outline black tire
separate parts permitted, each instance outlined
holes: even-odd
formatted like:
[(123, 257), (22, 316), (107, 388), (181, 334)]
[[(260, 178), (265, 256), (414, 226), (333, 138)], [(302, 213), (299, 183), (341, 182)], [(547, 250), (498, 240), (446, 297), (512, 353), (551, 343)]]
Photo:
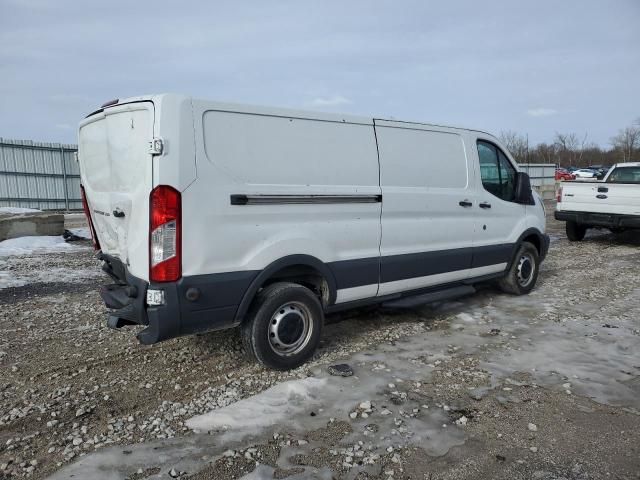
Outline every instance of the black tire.
[(279, 370), (288, 370), (300, 366), (312, 356), (320, 341), (324, 319), (323, 310), (319, 300), (312, 291), (298, 284), (279, 282), (267, 286), (258, 293), (250, 308), (246, 319), (241, 328), (243, 342), (246, 352), (267, 367)]
[(523, 242), (518, 249), (511, 266), (505, 276), (499, 282), (499, 286), (504, 292), (516, 295), (521, 295), (528, 294), (534, 287), (537, 281), (540, 263), (539, 253), (535, 246), (528, 242)]
[(566, 221), (566, 234), (569, 241), (580, 241), (584, 238), (586, 233), (587, 227), (572, 221)]

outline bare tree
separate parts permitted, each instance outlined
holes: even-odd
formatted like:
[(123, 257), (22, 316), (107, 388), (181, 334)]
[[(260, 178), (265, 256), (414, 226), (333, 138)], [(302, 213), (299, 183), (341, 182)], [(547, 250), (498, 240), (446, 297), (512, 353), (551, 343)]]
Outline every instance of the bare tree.
[(618, 135), (611, 138), (611, 143), (614, 148), (621, 153), (623, 161), (627, 162), (632, 160), (640, 148), (640, 117), (634, 124), (619, 131)]
[(523, 163), (527, 161), (528, 157), (528, 141), (526, 137), (514, 131), (502, 131), (499, 135), (500, 140), (507, 148), (518, 163)]
[(556, 132), (554, 139), (554, 143), (558, 151), (561, 162), (566, 162), (570, 166), (577, 165), (581, 162), (587, 138), (587, 133), (581, 139), (576, 133), (567, 133), (565, 134)]
[(557, 164), (559, 163), (558, 152), (558, 146), (554, 143), (550, 144), (544, 143), (539, 143), (535, 148), (533, 154), (537, 161), (544, 163), (552, 163)]

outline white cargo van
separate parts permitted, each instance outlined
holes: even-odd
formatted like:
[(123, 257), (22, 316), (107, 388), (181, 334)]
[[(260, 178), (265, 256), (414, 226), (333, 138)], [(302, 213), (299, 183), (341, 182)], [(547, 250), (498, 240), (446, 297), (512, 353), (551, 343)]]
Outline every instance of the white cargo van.
[(372, 303), (409, 306), (471, 293), (476, 283), (498, 280), (505, 291), (516, 294), (528, 293), (536, 282), (539, 266), (548, 249), (543, 204), (504, 147), (492, 136), (482, 132), (424, 124), (219, 103), (175, 95), (157, 95), (109, 102), (79, 123), (79, 158), (86, 211), (104, 269), (115, 281), (100, 292), (111, 312), (107, 325), (116, 328), (136, 323), (147, 327), (137, 335), (142, 343), (149, 344), (182, 335), (240, 326), (247, 350), (269, 368), (294, 368), (312, 355), (320, 339), (324, 314)]

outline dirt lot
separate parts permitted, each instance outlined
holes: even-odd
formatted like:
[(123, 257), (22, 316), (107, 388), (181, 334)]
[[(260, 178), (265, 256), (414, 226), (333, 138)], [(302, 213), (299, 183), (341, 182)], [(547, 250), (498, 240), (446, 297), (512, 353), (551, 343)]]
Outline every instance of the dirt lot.
[[(640, 235), (594, 232), (582, 243), (568, 243), (562, 232), (563, 225), (549, 219), (553, 243), (535, 291), (527, 297), (512, 297), (487, 287), (471, 297), (410, 311), (370, 309), (328, 319), (320, 351), (311, 363), (289, 373), (268, 371), (245, 359), (237, 333), (231, 331), (178, 339), (150, 347), (137, 344), (132, 330), (112, 331), (105, 327), (105, 309), (96, 290), (104, 280), (87, 244), (66, 252), (0, 258), (0, 274), (23, 279), (24, 286), (0, 289), (0, 478), (122, 478), (265, 479), (270, 478), (553, 479), (640, 479)], [(329, 376), (327, 365), (346, 362), (355, 370), (352, 377)]]

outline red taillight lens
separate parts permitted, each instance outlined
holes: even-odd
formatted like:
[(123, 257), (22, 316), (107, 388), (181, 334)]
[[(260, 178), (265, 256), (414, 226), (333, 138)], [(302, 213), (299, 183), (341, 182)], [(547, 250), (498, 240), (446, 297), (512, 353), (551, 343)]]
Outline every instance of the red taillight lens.
[(92, 219), (91, 217), (87, 199), (84, 187), (81, 184), (80, 188), (81, 192), (81, 198), (84, 212), (87, 219), (88, 224), (91, 237), (95, 250), (99, 250), (100, 246), (99, 241), (96, 234)]
[(563, 191), (562, 187), (559, 187), (557, 193), (557, 202), (560, 203), (562, 199), (562, 195)]
[(150, 280), (156, 282), (166, 282), (178, 280), (181, 276), (181, 194), (172, 187), (162, 185), (155, 188), (150, 194), (150, 215), (149, 250)]

